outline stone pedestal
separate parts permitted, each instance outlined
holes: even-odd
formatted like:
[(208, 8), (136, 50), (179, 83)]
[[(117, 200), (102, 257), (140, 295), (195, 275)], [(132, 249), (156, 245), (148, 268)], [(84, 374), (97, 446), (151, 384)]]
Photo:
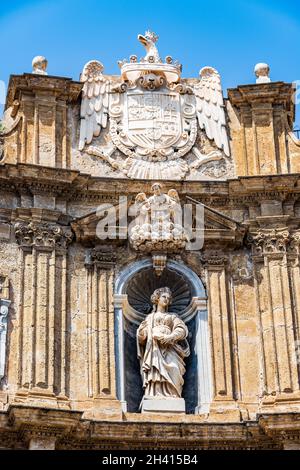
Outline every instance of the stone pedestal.
[(141, 408), (141, 413), (173, 413), (171, 414), (185, 413), (185, 400), (182, 398), (164, 398), (144, 397), (142, 401)]

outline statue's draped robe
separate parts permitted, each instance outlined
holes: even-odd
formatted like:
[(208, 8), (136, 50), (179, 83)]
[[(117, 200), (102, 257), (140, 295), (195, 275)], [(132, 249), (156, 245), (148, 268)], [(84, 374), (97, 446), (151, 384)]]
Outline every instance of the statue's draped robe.
[(188, 330), (185, 324), (177, 315), (169, 313), (163, 315), (161, 326), (165, 325), (170, 328), (172, 335), (176, 337), (176, 343), (168, 345), (161, 345), (159, 341), (153, 337), (153, 331), (155, 324), (155, 316), (158, 314), (155, 312), (148, 315), (146, 319), (141, 323), (137, 331), (137, 346), (138, 356), (140, 360), (144, 392), (144, 396), (159, 397), (181, 397), (183, 383), (184, 383), (183, 377), (185, 370), (184, 358), (188, 356), (190, 352), (189, 346), (186, 338), (188, 334)]

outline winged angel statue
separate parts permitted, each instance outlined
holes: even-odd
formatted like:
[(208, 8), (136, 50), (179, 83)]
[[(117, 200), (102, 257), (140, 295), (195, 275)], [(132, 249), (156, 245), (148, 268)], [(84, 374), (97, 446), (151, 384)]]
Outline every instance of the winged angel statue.
[(137, 39), (146, 47), (146, 56), (139, 61), (136, 56), (131, 56), (129, 61), (118, 62), (122, 73), (119, 78), (103, 75), (103, 65), (95, 60), (88, 62), (83, 69), (81, 80), (84, 84), (82, 93), (79, 150), (99, 157), (116, 170), (130, 178), (153, 179), (183, 179), (194, 171), (202, 172), (210, 163), (223, 165), (230, 162), (230, 152), (226, 121), (225, 109), (219, 73), (212, 67), (201, 68), (199, 80), (181, 79), (181, 66), (168, 55), (164, 63), (160, 58), (156, 45), (158, 37), (153, 33), (148, 31), (143, 35), (139, 35)]

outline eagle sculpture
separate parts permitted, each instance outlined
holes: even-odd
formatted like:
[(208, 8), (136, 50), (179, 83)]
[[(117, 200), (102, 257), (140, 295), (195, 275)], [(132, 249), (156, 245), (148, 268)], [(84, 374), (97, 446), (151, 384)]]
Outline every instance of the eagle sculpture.
[[(111, 143), (104, 150), (94, 145), (86, 149), (87, 153), (97, 155), (110, 164), (130, 177), (135, 177), (139, 171), (142, 178), (163, 178), (173, 176), (182, 179), (190, 170), (190, 166), (195, 168), (212, 155), (217, 160), (222, 152), (223, 158), (230, 157), (230, 150), (226, 119), (226, 115), (220, 76), (215, 68), (206, 66), (200, 70), (199, 79), (188, 83), (185, 79), (181, 79), (181, 66), (168, 55), (164, 63), (160, 58), (156, 44), (158, 36), (148, 31), (143, 35), (138, 35), (138, 39), (146, 49), (146, 54), (139, 62), (136, 56), (130, 56), (130, 62), (120, 62), (121, 74), (119, 82), (103, 74), (103, 65), (98, 61), (92, 60), (85, 65), (81, 77), (83, 85), (80, 115), (81, 120), (80, 127), (79, 150), (83, 152), (110, 122)], [(208, 156), (204, 154), (195, 145), (197, 134), (196, 121), (200, 130), (204, 132), (214, 147)], [(117, 149), (128, 158), (123, 162), (112, 157)], [(193, 154), (197, 161), (192, 165), (188, 165), (185, 157)]]

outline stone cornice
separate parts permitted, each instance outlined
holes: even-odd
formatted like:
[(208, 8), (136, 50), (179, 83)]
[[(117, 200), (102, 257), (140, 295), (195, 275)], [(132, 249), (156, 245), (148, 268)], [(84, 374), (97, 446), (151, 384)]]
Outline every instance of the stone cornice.
[[(135, 196), (140, 191), (150, 192), (152, 182), (147, 180), (143, 181), (133, 181), (125, 179), (111, 180), (113, 179), (95, 177), (78, 171), (27, 164), (5, 164), (0, 166), (0, 189), (18, 194), (24, 193), (35, 194), (53, 194), (66, 199), (92, 201), (116, 201), (119, 195)], [(224, 206), (228, 208), (232, 206), (257, 204), (264, 200), (278, 200), (283, 201), (300, 198), (300, 174), (289, 174), (285, 175), (253, 176), (239, 177), (225, 181), (188, 181), (184, 182), (174, 181), (164, 181), (165, 190), (175, 188), (184, 200), (185, 195), (189, 195), (199, 202), (213, 206)]]
[(263, 414), (259, 416), (258, 422), (260, 427), (267, 435), (280, 442), (292, 441), (296, 441), (300, 444), (300, 417), (298, 413), (275, 413), (271, 414)]
[(46, 75), (39, 75), (27, 73), (21, 75), (11, 75), (9, 81), (6, 103), (5, 105), (5, 109), (12, 105), (15, 99), (17, 99), (20, 93), (26, 93), (47, 92), (53, 94), (61, 99), (68, 101), (76, 101), (82, 89), (83, 84), (79, 82), (73, 81), (69, 78), (59, 77)]
[(293, 111), (293, 103), (292, 98), (294, 91), (294, 87), (292, 83), (285, 83), (280, 81), (278, 82), (273, 82), (261, 84), (240, 85), (233, 89), (228, 89), (228, 97), (231, 103), (237, 107), (241, 107), (246, 105), (250, 105), (254, 107), (258, 105), (258, 103), (267, 103), (282, 104), (287, 111)]
[(162, 415), (158, 421), (150, 421), (140, 415), (127, 415), (125, 420), (118, 421), (96, 420), (85, 419), (80, 411), (58, 410), (17, 405), (10, 405), (7, 411), (0, 413), (0, 434), (3, 445), (13, 449), (16, 444), (19, 448), (25, 447), (31, 437), (53, 437), (56, 441), (56, 449), (104, 449), (119, 450), (128, 448), (135, 449), (207, 449), (280, 449), (285, 442), (300, 440), (300, 413), (263, 414), (258, 416), (256, 421), (251, 421), (240, 423), (205, 423), (200, 416), (186, 415), (180, 418), (172, 417), (165, 421)]

